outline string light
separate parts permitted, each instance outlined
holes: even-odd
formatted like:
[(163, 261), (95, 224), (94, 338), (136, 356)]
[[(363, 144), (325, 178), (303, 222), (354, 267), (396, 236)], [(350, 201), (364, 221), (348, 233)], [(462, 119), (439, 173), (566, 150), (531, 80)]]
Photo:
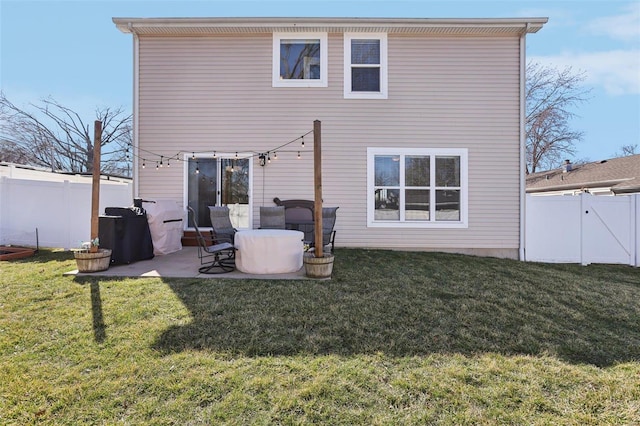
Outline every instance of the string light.
[[(264, 152), (260, 155), (264, 156), (264, 164), (271, 163), (271, 156), (275, 161), (278, 158), (277, 151), (300, 140), (301, 142), (301, 147), (305, 147), (304, 141), (304, 137), (314, 132), (311, 130), (306, 133), (269, 151)], [(159, 155), (141, 148), (138, 150), (153, 156), (160, 157), (160, 160), (155, 160), (156, 165), (156, 169), (163, 168), (165, 164), (164, 161), (164, 155)], [(167, 157), (166, 167), (169, 168), (171, 159), (178, 161), (187, 161), (180, 158), (180, 154), (185, 151), (179, 151), (176, 155)], [(142, 168), (146, 169), (146, 158), (139, 156), (134, 151), (133, 156), (142, 160)], [(129, 146), (124, 149), (126, 158), (128, 158), (129, 148), (133, 146), (130, 143)], [(301, 160), (301, 153), (305, 151), (301, 149), (297, 151), (297, 158)], [(217, 150), (213, 150), (213, 159), (221, 158), (217, 154)], [(195, 155), (195, 151), (192, 151), (191, 159), (195, 161), (198, 157)], [(235, 150), (235, 160), (239, 160), (239, 152)], [(199, 173), (199, 164), (196, 162), (196, 173)], [(234, 172), (238, 170), (234, 167), (233, 169)], [(285, 152), (293, 152), (291, 151), (287, 151), (285, 148)], [(252, 155), (258, 155), (256, 152)]]

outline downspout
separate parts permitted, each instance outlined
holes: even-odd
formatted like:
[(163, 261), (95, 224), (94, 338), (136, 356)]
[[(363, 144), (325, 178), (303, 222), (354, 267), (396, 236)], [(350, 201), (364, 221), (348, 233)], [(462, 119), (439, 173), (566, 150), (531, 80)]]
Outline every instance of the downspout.
[(526, 260), (525, 254), (526, 232), (526, 178), (525, 174), (526, 166), (526, 136), (525, 132), (526, 106), (526, 35), (531, 24), (527, 23), (520, 37), (520, 237), (519, 258), (522, 262)]
[(132, 23), (128, 23), (128, 28), (133, 36), (133, 111), (133, 145), (132, 149), (133, 153), (133, 171), (132, 175), (133, 179), (133, 190), (134, 198), (139, 198), (139, 158), (140, 154), (139, 145), (139, 37), (133, 28)]

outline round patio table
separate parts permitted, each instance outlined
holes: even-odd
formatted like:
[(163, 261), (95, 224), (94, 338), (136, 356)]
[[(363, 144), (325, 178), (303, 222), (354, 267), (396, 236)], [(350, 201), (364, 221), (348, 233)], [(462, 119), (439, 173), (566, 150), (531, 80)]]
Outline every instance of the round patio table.
[(234, 243), (236, 250), (236, 268), (241, 272), (253, 274), (276, 274), (296, 272), (303, 267), (303, 243), (304, 233), (299, 231), (291, 230), (267, 229), (254, 230), (239, 231), (235, 234)]

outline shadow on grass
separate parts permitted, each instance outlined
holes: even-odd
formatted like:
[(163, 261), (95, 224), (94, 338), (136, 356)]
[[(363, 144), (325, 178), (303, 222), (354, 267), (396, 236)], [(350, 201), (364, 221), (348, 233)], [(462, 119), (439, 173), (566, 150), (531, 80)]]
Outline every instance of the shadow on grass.
[(106, 338), (106, 326), (104, 322), (102, 303), (102, 299), (100, 291), (100, 279), (93, 277), (76, 277), (74, 280), (80, 284), (85, 285), (89, 285), (90, 289), (92, 316), (92, 325), (95, 341), (98, 343), (102, 343)]
[(525, 354), (529, 355), (550, 354), (573, 363), (588, 363), (601, 366), (640, 359), (640, 270), (623, 266), (607, 266), (551, 265), (438, 253), (409, 253), (357, 250), (337, 250), (333, 279), (328, 281), (186, 280), (164, 280), (194, 316), (191, 324), (170, 327), (155, 341), (154, 348), (162, 352), (171, 353), (191, 349), (223, 351), (249, 356), (306, 354), (328, 354), (347, 355), (381, 352), (391, 356), (409, 356), (436, 353), (459, 353), (467, 355), (490, 352), (508, 355)]

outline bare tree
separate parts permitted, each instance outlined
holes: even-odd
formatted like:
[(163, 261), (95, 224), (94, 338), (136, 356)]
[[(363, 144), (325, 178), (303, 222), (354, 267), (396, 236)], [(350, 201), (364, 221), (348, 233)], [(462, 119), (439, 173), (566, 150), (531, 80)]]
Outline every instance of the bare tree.
[(636, 144), (632, 144), (634, 145), (628, 144), (630, 145), (625, 145), (621, 146), (620, 151), (613, 154), (613, 158), (618, 157), (630, 156), (638, 154), (638, 145)]
[(572, 69), (568, 67), (561, 71), (552, 67), (546, 67), (537, 63), (528, 63), (526, 70), (526, 116), (525, 121), (527, 174), (532, 173), (541, 168), (550, 169), (559, 165), (563, 159), (575, 153), (575, 144), (582, 139), (583, 133), (570, 128), (569, 121), (576, 116), (570, 109), (587, 100), (590, 90), (581, 86), (586, 77), (585, 73), (574, 73)]
[[(54, 171), (61, 171), (79, 173), (89, 173), (93, 171), (93, 120), (86, 124), (79, 114), (51, 98), (41, 100), (40, 104), (30, 104), (34, 111), (30, 112), (15, 105), (8, 100), (3, 92), (0, 92), (0, 128), (2, 143), (0, 143), (0, 159), (49, 168)], [(104, 173), (130, 176), (131, 172), (129, 149), (131, 145), (131, 115), (125, 113), (122, 108), (98, 108), (95, 112), (95, 119), (103, 122), (102, 136), (101, 171)]]

